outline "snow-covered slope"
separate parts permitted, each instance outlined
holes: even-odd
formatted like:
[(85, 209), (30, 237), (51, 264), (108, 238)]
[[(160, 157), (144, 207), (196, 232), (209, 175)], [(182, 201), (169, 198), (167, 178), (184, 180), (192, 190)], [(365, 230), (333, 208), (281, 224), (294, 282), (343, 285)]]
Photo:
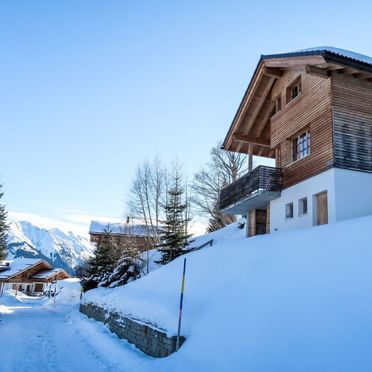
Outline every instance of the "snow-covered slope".
[(71, 274), (75, 273), (72, 268), (83, 263), (93, 254), (93, 247), (88, 240), (71, 232), (66, 233), (58, 229), (46, 229), (38, 227), (27, 221), (11, 222), (8, 234), (8, 259), (19, 257), (32, 258), (43, 258), (47, 260), (57, 267), (61, 267)]
[[(187, 263), (182, 332), (188, 339), (178, 352), (167, 358), (154, 361), (154, 370), (171, 371), (372, 371), (372, 355), (370, 351), (372, 334), (372, 216), (337, 223), (295, 231), (282, 232), (245, 239), (243, 231), (235, 224), (198, 240), (214, 238), (213, 246), (186, 255)], [(179, 296), (183, 256), (171, 263), (128, 285), (114, 289), (99, 288), (85, 293), (83, 301), (96, 303), (161, 327), (174, 334), (177, 328)]]

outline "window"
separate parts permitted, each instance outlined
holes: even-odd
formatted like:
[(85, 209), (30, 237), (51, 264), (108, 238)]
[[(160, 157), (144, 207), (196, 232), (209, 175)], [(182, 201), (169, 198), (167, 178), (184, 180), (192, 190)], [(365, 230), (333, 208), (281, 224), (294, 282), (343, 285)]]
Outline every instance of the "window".
[(286, 93), (287, 99), (287, 104), (301, 94), (301, 77), (298, 77), (287, 89), (287, 95)]
[(274, 113), (276, 113), (280, 111), (281, 109), (281, 96), (279, 95), (275, 101), (275, 106)]
[(308, 130), (295, 137), (292, 141), (292, 161), (295, 161), (301, 159), (310, 154), (310, 134), (309, 130)]
[(306, 197), (299, 200), (299, 214), (300, 216), (303, 215), (307, 214), (307, 199)]
[(286, 219), (290, 219), (293, 218), (293, 204), (292, 202), (287, 204), (286, 205), (286, 211), (285, 209), (286, 215)]

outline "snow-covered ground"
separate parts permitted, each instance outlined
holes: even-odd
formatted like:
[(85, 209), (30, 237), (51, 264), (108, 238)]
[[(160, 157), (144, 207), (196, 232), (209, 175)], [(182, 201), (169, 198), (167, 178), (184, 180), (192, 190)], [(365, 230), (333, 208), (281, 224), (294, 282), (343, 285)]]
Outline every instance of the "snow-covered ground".
[[(5, 303), (0, 309), (0, 346), (0, 371), (143, 371), (179, 372), (184, 371), (310, 371), (372, 371), (372, 365), (372, 267), (372, 216), (329, 225), (245, 239), (243, 230), (233, 224), (222, 230), (199, 238), (196, 245), (202, 244), (204, 240), (214, 239), (214, 245), (187, 255), (187, 264), (182, 333), (188, 338), (178, 352), (166, 358), (152, 359), (109, 332), (105, 326), (78, 313), (76, 300), (78, 289), (66, 289), (65, 300), (55, 304), (31, 303)], [(112, 289), (101, 288), (87, 292), (83, 297), (84, 301), (93, 302), (164, 328), (172, 335), (176, 332), (183, 256), (171, 263), (123, 287)], [(68, 293), (74, 293), (75, 300), (70, 300)]]
[(91, 320), (78, 312), (78, 303), (72, 299), (78, 292), (76, 286), (70, 283), (64, 285), (65, 289), (70, 288), (65, 293), (63, 298), (57, 297), (56, 303), (48, 299), (36, 300), (21, 294), (17, 299), (7, 293), (0, 301), (0, 372), (38, 372), (42, 371), (67, 372), (133, 371), (150, 370), (153, 359), (145, 355), (123, 340), (119, 339), (108, 331), (106, 327)]
[[(372, 342), (372, 216), (329, 225), (256, 237), (248, 239), (244, 238), (245, 231), (240, 229), (234, 224), (202, 239), (214, 238), (214, 245), (187, 255), (187, 264), (183, 326), (182, 333), (188, 338), (178, 353), (159, 361), (158, 367), (163, 371), (372, 371), (372, 354), (369, 349)], [(101, 288), (87, 292), (83, 301), (93, 302), (156, 325), (174, 334), (177, 328), (178, 305), (183, 256), (171, 263), (126, 286), (114, 289)]]

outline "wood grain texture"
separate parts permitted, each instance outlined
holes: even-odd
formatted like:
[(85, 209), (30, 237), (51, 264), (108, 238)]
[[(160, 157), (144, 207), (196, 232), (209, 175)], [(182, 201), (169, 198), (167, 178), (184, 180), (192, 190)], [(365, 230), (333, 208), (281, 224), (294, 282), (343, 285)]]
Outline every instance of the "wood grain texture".
[(348, 75), (333, 73), (332, 78), (333, 103), (334, 149), (335, 166), (341, 168), (363, 171), (372, 172), (372, 82)]
[[(301, 75), (301, 82), (302, 90), (300, 95), (285, 105), (282, 110), (271, 118), (271, 147), (277, 149), (277, 155), (279, 157), (277, 165), (283, 169), (284, 177), (283, 175), (284, 188), (291, 186), (317, 174), (333, 166), (333, 142), (332, 119), (332, 102), (331, 79), (307, 74), (304, 66), (285, 73), (282, 78), (275, 83), (272, 92), (273, 99), (279, 95), (281, 95), (282, 102), (286, 102), (286, 89)], [(310, 130), (310, 154), (302, 159), (292, 162), (291, 157), (291, 138), (307, 128)]]

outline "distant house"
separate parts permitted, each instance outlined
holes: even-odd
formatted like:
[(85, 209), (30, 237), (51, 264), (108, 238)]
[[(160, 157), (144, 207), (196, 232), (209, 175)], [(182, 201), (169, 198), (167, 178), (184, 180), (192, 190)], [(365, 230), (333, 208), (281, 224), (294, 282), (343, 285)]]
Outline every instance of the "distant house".
[(159, 243), (158, 232), (151, 227), (143, 224), (123, 223), (112, 223), (96, 221), (92, 221), (89, 228), (90, 241), (94, 243), (99, 243), (101, 238), (106, 234), (108, 234), (119, 243), (122, 242), (133, 242), (142, 252), (152, 248)]
[(54, 268), (46, 261), (41, 259), (19, 258), (0, 265), (0, 293), (6, 287), (22, 292), (28, 295), (34, 295), (43, 293), (46, 289), (46, 285), (49, 283), (53, 283), (59, 280), (70, 278), (70, 276), (62, 269), (58, 268)]
[[(249, 154), (248, 172), (231, 184), (220, 190), (219, 208), (226, 213), (247, 216), (247, 230), (248, 236), (329, 223), (349, 218), (372, 214), (372, 58), (348, 51), (330, 47), (320, 47), (296, 52), (261, 56), (244, 96), (223, 143), (223, 147), (226, 151)], [(252, 170), (252, 155), (273, 159), (273, 166), (260, 165)]]

